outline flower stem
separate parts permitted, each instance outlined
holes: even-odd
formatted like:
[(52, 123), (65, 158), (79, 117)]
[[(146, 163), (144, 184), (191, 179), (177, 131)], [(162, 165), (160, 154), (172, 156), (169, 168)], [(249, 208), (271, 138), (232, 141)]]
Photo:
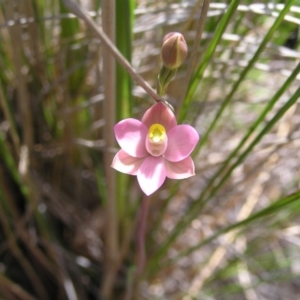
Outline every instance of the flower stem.
[(157, 90), (158, 96), (159, 94), (162, 98), (165, 94), (165, 91), (169, 83), (175, 75), (177, 71), (177, 68), (172, 70), (169, 69), (164, 66), (163, 65), (158, 76)]
[(150, 199), (151, 197), (145, 195), (142, 204), (139, 219), (138, 225), (137, 240), (138, 260), (138, 270), (137, 275), (141, 275), (143, 273), (145, 265), (146, 259), (145, 239), (146, 233), (146, 228), (147, 218), (149, 207)]

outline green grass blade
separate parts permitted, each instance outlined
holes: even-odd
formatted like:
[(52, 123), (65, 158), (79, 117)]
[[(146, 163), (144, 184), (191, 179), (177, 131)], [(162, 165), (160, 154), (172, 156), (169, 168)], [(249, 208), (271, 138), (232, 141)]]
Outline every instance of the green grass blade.
[(299, 74), (300, 70), (300, 63), (299, 63), (284, 83), (278, 90), (269, 102), (256, 120), (249, 128), (245, 135), (242, 139), (238, 145), (230, 154), (220, 168), (214, 175), (208, 183), (198, 199), (198, 202), (202, 200), (207, 191), (211, 189), (214, 183), (219, 177), (227, 168), (231, 160), (235, 157), (245, 144), (253, 133), (262, 123), (265, 119), (266, 115), (271, 111), (274, 106), (283, 94), (288, 88), (295, 79), (298, 74)]
[(247, 66), (240, 74), (238, 80), (234, 83), (230, 92), (222, 103), (222, 104), (215, 117), (213, 121), (201, 139), (198, 145), (197, 144), (196, 152), (205, 144), (212, 130), (213, 130), (225, 109), (232, 99), (233, 96), (238, 89), (241, 83), (245, 78), (249, 71), (251, 70), (265, 48), (267, 44), (271, 39), (287, 13), (289, 12), (290, 8), (294, 2), (294, 0), (290, 0), (285, 6), (265, 36), (263, 40), (260, 44), (257, 50), (249, 62)]
[(169, 237), (161, 247), (154, 257), (152, 259), (149, 266), (150, 270), (157, 267), (157, 265), (166, 253), (171, 245), (175, 240), (199, 213), (206, 202), (212, 197), (216, 194), (216, 193), (229, 177), (232, 172), (246, 157), (251, 151), (254, 147), (261, 139), (277, 122), (292, 105), (299, 99), (300, 95), (300, 89), (299, 87), (289, 100), (284, 104), (270, 121), (266, 125), (257, 136), (244, 152), (242, 153), (238, 159), (227, 172), (223, 177), (218, 184), (204, 201), (199, 204), (199, 202), (195, 200), (194, 205), (190, 205), (189, 211), (185, 215), (176, 225), (176, 226), (169, 236)]
[(266, 125), (259, 133), (256, 137), (238, 158), (234, 164), (230, 167), (217, 185), (212, 191), (210, 195), (207, 197), (205, 201), (206, 201), (216, 194), (216, 193), (229, 177), (234, 169), (241, 163), (244, 161), (247, 156), (264, 136), (278, 121), (291, 106), (295, 104), (298, 99), (300, 98), (300, 89), (299, 87), (296, 91), (290, 98), (278, 111), (275, 115)]
[(237, 222), (222, 229), (218, 231), (208, 238), (204, 240), (190, 248), (183, 251), (167, 263), (174, 262), (183, 257), (188, 255), (211, 242), (220, 236), (228, 232), (250, 224), (258, 220), (269, 216), (273, 214), (281, 212), (283, 209), (287, 209), (297, 203), (299, 207), (300, 191), (293, 194), (280, 199), (271, 204), (257, 212), (252, 214), (247, 218), (241, 221)]
[(206, 68), (210, 62), (217, 46), (221, 39), (223, 34), (226, 29), (236, 10), (241, 0), (235, 0), (231, 1), (227, 11), (221, 19), (215, 32), (214, 31), (214, 36), (208, 48), (207, 48), (202, 61), (198, 69), (195, 74), (192, 78), (188, 88), (184, 103), (179, 115), (179, 122), (182, 122), (185, 118), (187, 114), (188, 108), (192, 100), (193, 96)]
[[(253, 133), (262, 123), (265, 119), (266, 115), (270, 112), (279, 99), (292, 83), (300, 72), (300, 62), (290, 75), (268, 103), (264, 109), (255, 121), (250, 127), (240, 142), (237, 146), (228, 156), (222, 165), (212, 177), (206, 185), (204, 189), (197, 200), (198, 203), (201, 203), (203, 199), (206, 194), (213, 186), (215, 182), (223, 172), (227, 169), (230, 162), (235, 157), (245, 144)], [(172, 197), (177, 191), (178, 185), (173, 185), (171, 188), (170, 197), (167, 199), (163, 209), (159, 213), (158, 217), (153, 227), (153, 230), (156, 231), (159, 227), (164, 214), (170, 201)]]
[[(128, 61), (131, 62), (133, 34), (134, 10), (134, 1), (130, 0), (126, 0), (122, 1), (116, 1), (116, 46)], [(116, 117), (118, 121), (132, 116), (133, 99), (132, 94), (132, 81), (131, 77), (125, 69), (117, 63), (116, 68)], [(118, 172), (117, 177), (117, 202), (120, 220), (130, 218), (127, 208), (128, 192), (129, 176)]]
[(20, 189), (23, 194), (24, 197), (28, 194), (28, 190), (26, 186), (22, 184), (22, 183), (18, 170), (17, 166), (13, 157), (9, 149), (6, 144), (2, 131), (0, 129), (0, 156), (5, 164), (6, 164), (7, 169), (10, 171), (11, 175), (15, 182), (19, 185)]
[[(133, 37), (132, 34), (133, 30), (134, 14), (133, 15), (134, 7), (134, 1), (130, 0), (126, 0), (122, 1), (118, 0), (120, 1), (116, 1), (116, 46), (128, 61), (131, 62), (132, 48), (132, 41)], [(133, 98), (132, 95), (132, 80), (130, 76), (123, 67), (117, 64), (116, 76), (117, 76), (116, 100), (117, 110), (117, 120), (121, 120), (128, 117), (132, 115)]]

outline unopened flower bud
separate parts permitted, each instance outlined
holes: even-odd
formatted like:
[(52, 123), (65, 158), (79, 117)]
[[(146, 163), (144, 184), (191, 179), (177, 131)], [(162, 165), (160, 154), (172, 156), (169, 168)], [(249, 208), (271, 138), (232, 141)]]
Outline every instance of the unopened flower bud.
[(188, 49), (186, 42), (182, 34), (181, 34), (177, 32), (170, 32), (164, 37), (161, 51), (162, 59), (164, 66), (169, 69), (175, 69), (179, 67), (184, 61), (187, 55)]

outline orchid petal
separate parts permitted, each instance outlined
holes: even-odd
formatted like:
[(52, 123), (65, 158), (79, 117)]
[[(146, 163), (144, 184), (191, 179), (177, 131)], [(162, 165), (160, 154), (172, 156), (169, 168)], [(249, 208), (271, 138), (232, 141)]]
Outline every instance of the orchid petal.
[(195, 129), (189, 125), (178, 125), (170, 130), (167, 134), (168, 136), (168, 145), (166, 151), (163, 156), (168, 160), (172, 162), (177, 162), (182, 160), (189, 156), (195, 147), (199, 139), (199, 135)]
[(145, 145), (145, 141), (147, 134), (147, 128), (141, 121), (134, 119), (130, 118), (119, 122), (114, 126), (114, 130), (117, 141), (122, 149), (131, 156), (141, 158), (139, 157), (144, 157), (148, 155)]
[(166, 171), (164, 161), (165, 160), (161, 157), (157, 157), (149, 156), (144, 159), (144, 160), (139, 169), (137, 173), (137, 178), (140, 186), (144, 193), (148, 196), (156, 191), (162, 185), (165, 180), (166, 176)]
[(111, 167), (122, 173), (133, 175), (137, 175), (137, 172), (143, 162), (144, 158), (139, 158), (133, 157), (129, 155), (123, 150), (122, 149), (118, 151), (113, 160)]
[(154, 124), (159, 124), (165, 127), (167, 133), (171, 128), (176, 127), (177, 123), (176, 118), (173, 112), (164, 104), (160, 102), (159, 102), (150, 107), (145, 113), (142, 119), (142, 123), (144, 123), (145, 124), (147, 128), (149, 128)]
[(188, 157), (181, 161), (177, 162), (172, 162), (165, 160), (166, 174), (167, 177), (171, 179), (182, 179), (190, 177), (194, 175), (195, 175), (195, 168), (194, 163), (191, 157), (189, 155)]

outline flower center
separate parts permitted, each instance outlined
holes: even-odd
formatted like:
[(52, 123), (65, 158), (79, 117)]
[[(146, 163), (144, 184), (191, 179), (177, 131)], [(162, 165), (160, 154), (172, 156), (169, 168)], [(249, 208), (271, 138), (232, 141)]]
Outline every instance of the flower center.
[(165, 127), (160, 124), (153, 124), (149, 129), (146, 141), (146, 148), (149, 153), (153, 156), (158, 156), (162, 155), (165, 151), (167, 146), (167, 137)]
[(165, 128), (162, 125), (158, 124), (154, 124), (150, 127), (149, 132), (149, 137), (154, 143), (163, 142), (166, 136)]

